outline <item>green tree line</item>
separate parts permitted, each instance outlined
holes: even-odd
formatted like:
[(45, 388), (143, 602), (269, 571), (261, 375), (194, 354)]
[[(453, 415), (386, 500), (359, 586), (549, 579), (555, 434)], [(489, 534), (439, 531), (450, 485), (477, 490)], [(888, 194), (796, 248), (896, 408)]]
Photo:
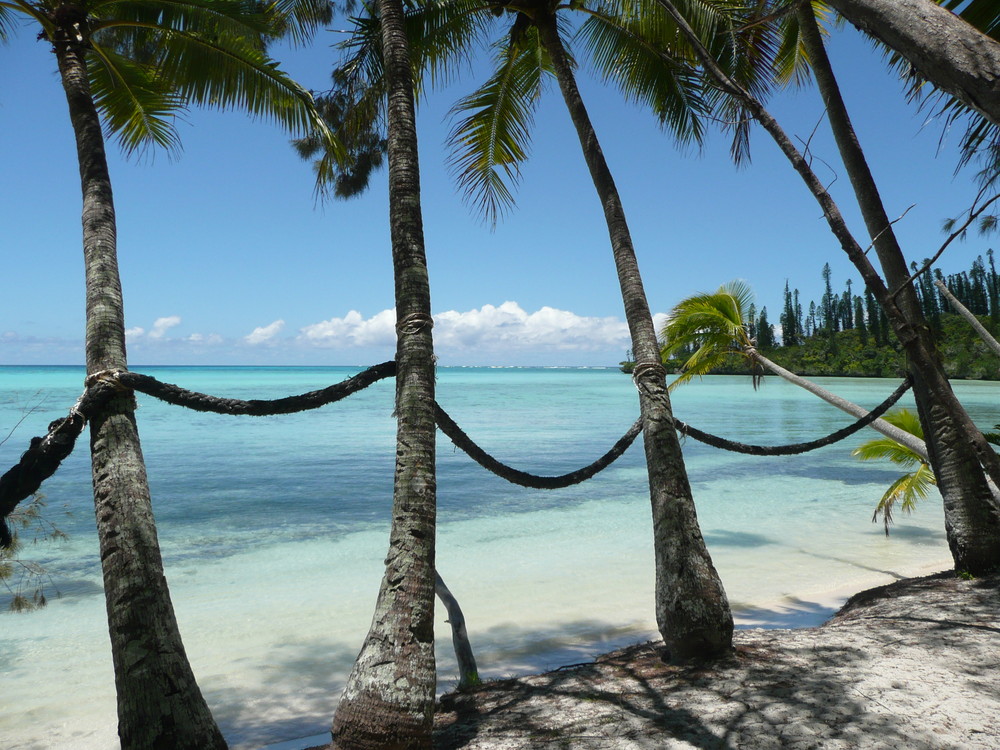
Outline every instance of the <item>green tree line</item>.
[[(802, 302), (798, 289), (791, 289), (786, 281), (778, 336), (764, 306), (759, 311), (751, 304), (748, 315), (750, 334), (763, 354), (783, 367), (803, 376), (898, 377), (905, 373), (905, 359), (898, 341), (890, 330), (885, 314), (867, 290), (862, 294), (854, 293), (852, 280), (848, 279), (843, 290), (837, 293), (832, 287), (830, 267), (827, 263), (822, 270), (826, 289), (818, 301)], [(934, 334), (949, 378), (995, 380), (1000, 378), (1000, 363), (971, 327), (954, 312), (934, 284), (935, 279), (943, 281), (954, 296), (974, 314), (993, 335), (1000, 333), (1000, 275), (996, 270), (994, 253), (992, 249), (975, 259), (968, 270), (946, 275), (935, 267), (922, 274), (915, 282), (918, 298), (925, 317)], [(717, 374), (743, 374), (746, 370), (744, 362), (733, 357), (712, 371)], [(668, 369), (677, 369), (691, 352), (681, 352), (666, 362)], [(914, 272), (921, 267), (911, 264)]]

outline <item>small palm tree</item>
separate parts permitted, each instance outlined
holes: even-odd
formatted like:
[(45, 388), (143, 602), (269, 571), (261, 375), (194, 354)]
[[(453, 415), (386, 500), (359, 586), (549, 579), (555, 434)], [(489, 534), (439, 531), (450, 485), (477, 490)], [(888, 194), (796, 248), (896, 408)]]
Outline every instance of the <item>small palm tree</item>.
[[(661, 352), (664, 360), (694, 347), (695, 351), (686, 361), (673, 387), (709, 373), (725, 361), (735, 356), (743, 357), (750, 367), (755, 385), (759, 383), (763, 370), (767, 370), (808, 391), (835, 407), (859, 419), (867, 415), (867, 410), (787, 370), (758, 352), (749, 334), (748, 313), (753, 297), (750, 287), (744, 281), (733, 281), (722, 285), (714, 294), (698, 293), (679, 302), (671, 311), (660, 333), (665, 342)], [(877, 419), (870, 426), (890, 439), (904, 445), (923, 460), (927, 460), (927, 450), (923, 440), (883, 419)]]
[[(913, 510), (918, 499), (926, 498), (932, 488), (938, 484), (928, 462), (905, 446), (885, 437), (863, 443), (851, 453), (860, 460), (867, 461), (887, 459), (899, 466), (907, 468), (915, 467), (913, 471), (908, 472), (893, 482), (883, 495), (875, 509), (872, 519), (874, 523), (881, 515), (887, 537), (889, 534), (893, 511), (897, 506), (907, 513)], [(899, 409), (886, 415), (885, 420), (922, 440), (923, 434), (918, 416), (907, 409)]]

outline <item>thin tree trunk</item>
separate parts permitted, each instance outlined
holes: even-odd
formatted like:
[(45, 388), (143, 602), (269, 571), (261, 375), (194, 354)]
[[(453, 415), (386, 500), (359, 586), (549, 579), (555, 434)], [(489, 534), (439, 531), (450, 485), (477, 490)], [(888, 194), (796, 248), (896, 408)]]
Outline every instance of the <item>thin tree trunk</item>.
[(452, 594), (440, 575), (436, 573), (435, 582), (435, 593), (444, 605), (448, 614), (448, 621), (451, 627), (453, 644), (460, 675), (458, 688), (462, 689), (479, 684), (480, 680), (476, 660), (468, 636), (464, 615), (457, 600)]
[(952, 308), (970, 324), (980, 337), (990, 348), (997, 356), (1000, 356), (1000, 343), (994, 338), (973, 313), (966, 308), (950, 291), (944, 282), (939, 279), (935, 282), (941, 294), (947, 299)]
[(720, 655), (731, 651), (733, 623), (729, 602), (702, 537), (677, 435), (673, 425), (672, 413), (654, 327), (621, 201), (577, 86), (557, 29), (555, 15), (543, 9), (534, 20), (553, 65), (605, 213), (636, 361), (635, 377), (639, 392), (653, 518), (656, 573), (655, 603), (657, 624), (672, 660), (679, 661)]
[[(946, 381), (938, 381), (931, 352), (927, 350), (919, 328), (908, 320), (860, 245), (850, 232), (835, 202), (791, 140), (766, 109), (742, 87), (726, 75), (670, 0), (656, 0), (675, 21), (708, 74), (714, 78), (724, 92), (738, 99), (771, 136), (819, 203), (831, 230), (886, 314), (909, 357), (915, 392), (930, 456), (945, 502), (946, 513), (953, 517), (946, 524), (950, 547), (957, 568), (978, 575), (1000, 567), (1000, 509), (994, 501), (983, 471), (983, 465), (991, 469), (998, 465), (996, 454), (988, 455), (977, 443), (973, 445), (978, 459), (970, 461), (960, 442), (969, 439), (969, 433), (951, 419), (957, 412), (947, 397), (955, 398)], [(940, 446), (953, 451), (952, 457), (962, 457), (962, 462), (952, 460), (942, 466), (938, 461), (936, 452)], [(962, 487), (967, 480), (976, 487), (972, 497), (962, 497), (951, 489)], [(922, 405), (930, 405), (931, 413), (925, 413)]]
[[(787, 370), (754, 350), (749, 355), (764, 367), (787, 381), (804, 389), (835, 407), (859, 419), (868, 415), (869, 411), (821, 387), (815, 383)], [(878, 418), (868, 426), (887, 437), (905, 446), (921, 457), (924, 461), (928, 461), (926, 443), (912, 434), (893, 425), (883, 419)]]
[(436, 685), (433, 628), (435, 569), (434, 565), (436, 497), (435, 462), (434, 372), (430, 294), (423, 239), (412, 74), (400, 0), (377, 0), (388, 93), (388, 147), (390, 218), (397, 316), (397, 440), (392, 521), (386, 567), (369, 632), (355, 664), (334, 717), (332, 731), (334, 746), (343, 750), (430, 748)]
[[(184, 650), (163, 571), (143, 458), (134, 416), (135, 401), (132, 393), (122, 393), (90, 420), (95, 505), (118, 702), (119, 730), (122, 750), (205, 750), (227, 747), (197, 685)], [(90, 91), (83, 52), (71, 29), (54, 43), (77, 145), (83, 196), (83, 238), (86, 273), (86, 355), (88, 376), (103, 370), (125, 370), (126, 364), (123, 304), (117, 264), (115, 213), (100, 121)]]
[(828, 0), (829, 4), (853, 24), (899, 53), (928, 81), (977, 110), (994, 123), (1000, 124), (1000, 44), (959, 17), (930, 0)]
[(981, 573), (1000, 566), (1000, 513), (983, 468), (993, 475), (994, 482), (1000, 481), (1000, 463), (954, 393), (946, 375), (930, 328), (925, 320), (899, 244), (845, 106), (810, 4), (803, 4), (798, 10), (802, 39), (808, 54), (841, 156), (884, 273), (888, 287), (894, 291), (893, 305), (886, 309), (905, 349), (914, 385), (914, 393), (933, 468), (945, 505), (946, 530), (957, 568)]

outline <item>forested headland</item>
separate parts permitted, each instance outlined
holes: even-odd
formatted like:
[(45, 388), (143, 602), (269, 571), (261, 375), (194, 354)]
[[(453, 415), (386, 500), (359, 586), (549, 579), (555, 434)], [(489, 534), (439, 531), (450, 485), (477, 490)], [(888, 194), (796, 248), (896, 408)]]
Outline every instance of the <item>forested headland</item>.
[[(803, 376), (866, 377), (901, 377), (905, 371), (904, 356), (883, 312), (868, 289), (856, 294), (854, 281), (848, 279), (842, 291), (835, 292), (828, 263), (822, 270), (826, 290), (818, 301), (802, 301), (798, 290), (785, 285), (783, 305), (776, 326), (771, 321), (767, 307), (749, 309), (747, 325), (762, 354), (783, 367)], [(934, 283), (940, 279), (952, 293), (994, 335), (1000, 334), (1000, 276), (996, 270), (993, 249), (975, 259), (969, 269), (946, 275), (938, 268), (931, 268), (914, 280), (924, 315), (935, 334), (948, 377), (960, 379), (1000, 380), (1000, 364), (968, 323), (956, 314)], [(714, 374), (746, 374), (747, 368), (744, 358), (734, 357), (714, 370)], [(668, 370), (678, 371), (690, 352), (684, 352), (665, 361)], [(913, 263), (914, 273), (923, 268)]]

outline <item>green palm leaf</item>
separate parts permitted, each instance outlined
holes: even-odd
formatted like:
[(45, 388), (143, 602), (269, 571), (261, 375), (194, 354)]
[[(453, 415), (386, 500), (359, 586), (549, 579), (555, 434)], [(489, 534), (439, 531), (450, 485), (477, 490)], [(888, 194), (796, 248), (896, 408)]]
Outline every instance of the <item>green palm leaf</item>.
[(94, 45), (88, 57), (88, 71), (95, 104), (103, 114), (106, 129), (116, 136), (121, 147), (128, 154), (145, 145), (153, 144), (171, 151), (179, 147), (178, 135), (173, 125), (174, 116), (183, 106), (183, 99), (175, 94), (148, 66), (143, 66), (108, 49)]
[(627, 100), (647, 105), (658, 118), (661, 125), (680, 141), (701, 143), (704, 133), (703, 116), (708, 113), (709, 107), (702, 97), (699, 74), (687, 59), (678, 56), (659, 40), (671, 34), (666, 28), (670, 20), (656, 3), (645, 3), (642, 15), (612, 17), (598, 11), (591, 14), (579, 29), (578, 36), (589, 49), (594, 65), (603, 76), (615, 82)]
[(520, 44), (499, 43), (495, 72), (479, 89), (459, 101), (452, 110), (453, 114), (469, 113), (453, 127), (447, 140), (453, 153), (448, 162), (467, 200), (479, 210), (487, 221), (495, 226), (498, 219), (514, 202), (511, 187), (519, 181), (521, 164), (527, 159), (534, 113), (541, 89), (541, 75), (549, 66), (540, 44), (536, 30), (531, 28), (524, 35)]
[(697, 294), (680, 301), (669, 313), (667, 322), (661, 332), (665, 344), (661, 353), (665, 359), (694, 348), (682, 367), (682, 371), (671, 387), (690, 381), (693, 377), (707, 374), (733, 356), (747, 356), (753, 344), (749, 336), (747, 314), (753, 299), (752, 289), (745, 282), (737, 280), (723, 285), (713, 294)]
[(491, 14), (484, 13), (484, 4), (478, 0), (434, 0), (430, 2), (424, 2), (407, 12), (405, 20), (410, 48), (416, 86), (418, 95), (433, 86), (445, 86), (452, 82), (456, 73), (470, 63), (472, 50), (485, 43), (485, 34), (493, 26)]
[[(936, 486), (936, 478), (928, 464), (919, 456), (908, 448), (888, 438), (881, 438), (864, 443), (853, 451), (852, 455), (864, 461), (887, 459), (900, 466), (907, 467), (916, 467), (915, 471), (903, 475), (893, 482), (881, 498), (873, 514), (872, 521), (876, 521), (882, 516), (886, 535), (889, 535), (889, 527), (893, 521), (892, 512), (897, 505), (908, 513), (914, 509), (917, 500), (925, 498), (929, 493), (931, 487)], [(893, 425), (923, 439), (922, 428), (917, 415), (907, 409), (899, 409), (885, 415), (884, 419)]]
[(917, 500), (926, 498), (932, 487), (936, 486), (936, 479), (928, 465), (921, 462), (920, 466), (913, 472), (902, 476), (892, 483), (879, 502), (873, 514), (872, 521), (876, 522), (881, 514), (886, 536), (889, 536), (889, 528), (893, 521), (892, 513), (897, 505), (906, 513), (910, 513), (915, 509)]

